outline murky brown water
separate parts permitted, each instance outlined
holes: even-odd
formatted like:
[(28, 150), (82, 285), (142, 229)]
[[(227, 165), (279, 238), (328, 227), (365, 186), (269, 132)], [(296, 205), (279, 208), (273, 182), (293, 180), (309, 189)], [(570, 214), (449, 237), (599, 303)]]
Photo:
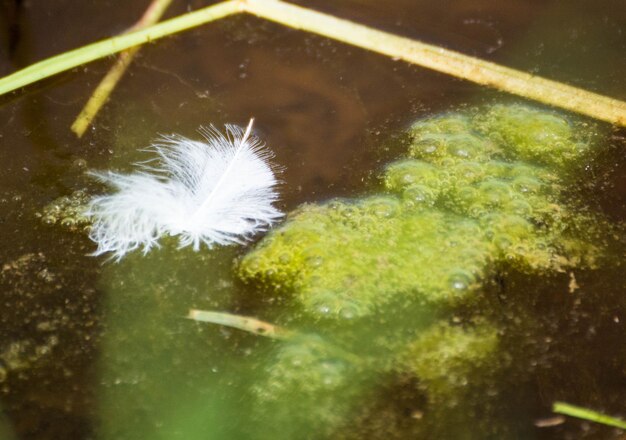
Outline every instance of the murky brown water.
[[(171, 263), (165, 253), (116, 265), (86, 255), (95, 248), (86, 235), (41, 222), (36, 213), (53, 200), (81, 188), (94, 193), (103, 190), (83, 175), (86, 168), (130, 170), (131, 163), (144, 157), (136, 148), (145, 146), (159, 133), (178, 133), (192, 137), (200, 124), (244, 123), (254, 115), (258, 133), (276, 153), (276, 162), (285, 167), (280, 204), (287, 211), (303, 202), (364, 193), (375, 184), (380, 167), (398, 154), (398, 134), (417, 118), (453, 108), (511, 98), (462, 81), (250, 17), (232, 17), (144, 47), (90, 131), (78, 141), (68, 127), (112, 61), (103, 59), (0, 98), (0, 296), (0, 404), (4, 410), (0, 437), (20, 439), (145, 438), (258, 438), (244, 420), (251, 404), (242, 397), (273, 343), (258, 337), (208, 326), (190, 326), (182, 317), (190, 307), (231, 311), (279, 320), (290, 312), (286, 305), (276, 314), (271, 301), (257, 298), (233, 279), (231, 261), (246, 249), (200, 253), (184, 252)], [(301, 3), (347, 18), (625, 99), (626, 6), (620, 1), (507, 1), (459, 0), (444, 2), (396, 0), (391, 2), (347, 1)], [(566, 289), (567, 275), (538, 280), (511, 273), (503, 282), (508, 290), (533, 292), (526, 304), (503, 304), (502, 319), (515, 315), (517, 307), (536, 308), (542, 327), (522, 343), (546, 347), (534, 370), (524, 377), (503, 378), (502, 390), (508, 391), (510, 431), (523, 438), (620, 438), (620, 431), (571, 419), (557, 427), (535, 428), (535, 421), (548, 417), (553, 400), (563, 400), (626, 417), (626, 353), (623, 347), (626, 315), (625, 280), (618, 267), (576, 275), (581, 289), (574, 298), (553, 295)], [(0, 75), (49, 56), (125, 30), (142, 14), (146, 1), (24, 1), (0, 5)], [(626, 167), (624, 130), (608, 129), (608, 145), (588, 167), (581, 166), (580, 190), (592, 208), (621, 223), (626, 215)], [(389, 407), (403, 408), (412, 402), (399, 399), (395, 384), (380, 387), (389, 397)], [(206, 5), (201, 1), (175, 1), (168, 16)], [(362, 420), (354, 425), (369, 439), (373, 428)], [(175, 427), (197, 425), (194, 435)], [(207, 423), (212, 437), (202, 436)], [(210, 403), (199, 398), (213, 393)]]

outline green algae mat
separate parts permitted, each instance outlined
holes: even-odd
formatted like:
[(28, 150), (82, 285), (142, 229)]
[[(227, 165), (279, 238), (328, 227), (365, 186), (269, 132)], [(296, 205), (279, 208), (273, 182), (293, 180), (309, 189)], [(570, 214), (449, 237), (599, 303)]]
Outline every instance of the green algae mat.
[(383, 183), (380, 193), (354, 200), (342, 199), (320, 204), (304, 205), (290, 214), (285, 224), (272, 232), (242, 260), (238, 270), (242, 279), (267, 287), (272, 291), (293, 294), (308, 314), (321, 318), (346, 318), (365, 317), (392, 300), (410, 300), (445, 307), (473, 300), (481, 289), (481, 282), (496, 265), (505, 264), (529, 271), (561, 271), (569, 267), (594, 267), (602, 249), (601, 219), (586, 213), (582, 205), (566, 201), (562, 194), (570, 167), (590, 152), (592, 144), (564, 119), (552, 114), (519, 106), (496, 105), (483, 112), (472, 114), (452, 114), (417, 122), (409, 129), (410, 143), (405, 156), (387, 166), (382, 176)]
[[(285, 434), (284, 426), (295, 425), (326, 438), (343, 438), (349, 418), (380, 419), (369, 434), (377, 438), (402, 438), (437, 433), (446, 438), (482, 438), (495, 427), (486, 428), (474, 419), (493, 417), (498, 408), (485, 409), (483, 414), (472, 413), (468, 402), (493, 391), (494, 379), (509, 369), (514, 347), (507, 347), (500, 336), (505, 329), (488, 309), (489, 284), (502, 270), (543, 277), (573, 269), (594, 269), (606, 255), (608, 222), (566, 193), (575, 166), (591, 155), (595, 147), (591, 131), (552, 113), (518, 105), (495, 105), (486, 109), (447, 114), (415, 122), (408, 131), (406, 152), (383, 169), (379, 191), (360, 198), (332, 200), (321, 204), (306, 204), (291, 212), (284, 224), (267, 235), (237, 266), (239, 277), (269, 295), (282, 295), (299, 310), (300, 320), (326, 334), (328, 345), (350, 347), (359, 361), (320, 349), (320, 342), (294, 340), (281, 346), (266, 381), (256, 387), (262, 419), (273, 421), (272, 437), (294, 438), (296, 431)], [(412, 415), (422, 421), (409, 430), (391, 418), (385, 423), (369, 385), (375, 376), (402, 378), (404, 394), (412, 385), (424, 401), (417, 405), (425, 410)], [(298, 394), (297, 407), (284, 405)], [(530, 325), (533, 317), (521, 316)]]

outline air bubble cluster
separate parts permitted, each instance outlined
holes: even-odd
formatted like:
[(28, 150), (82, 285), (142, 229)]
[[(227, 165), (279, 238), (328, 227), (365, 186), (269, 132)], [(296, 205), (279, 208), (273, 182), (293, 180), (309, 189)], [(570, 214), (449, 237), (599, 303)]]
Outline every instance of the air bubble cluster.
[(89, 229), (91, 224), (89, 217), (85, 215), (89, 201), (89, 196), (85, 190), (76, 190), (68, 196), (63, 196), (56, 199), (43, 208), (37, 215), (43, 223), (50, 225), (59, 224), (69, 230), (74, 231), (85, 231)]

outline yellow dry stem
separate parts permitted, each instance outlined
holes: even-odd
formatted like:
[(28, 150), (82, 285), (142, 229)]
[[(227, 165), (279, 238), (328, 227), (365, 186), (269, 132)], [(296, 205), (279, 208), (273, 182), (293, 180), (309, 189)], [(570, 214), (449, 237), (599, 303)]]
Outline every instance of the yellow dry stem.
[(187, 317), (193, 320), (231, 327), (235, 328), (255, 334), (277, 339), (284, 339), (293, 335), (287, 330), (269, 323), (251, 317), (241, 316), (223, 312), (206, 311), (194, 309), (190, 309), (189, 313)]
[[(85, 106), (75, 120), (71, 127), (72, 131), (79, 137), (81, 137), (94, 119), (100, 109), (108, 99), (116, 85), (123, 75), (141, 46), (135, 46), (121, 53), (116, 62), (99, 84), (93, 93)], [(159, 21), (166, 9), (171, 4), (172, 0), (154, 0), (152, 2), (142, 17), (129, 31), (135, 31), (149, 26)]]
[(618, 100), (561, 83), (536, 76), (439, 47), (374, 29), (325, 14), (277, 0), (244, 0), (244, 9), (251, 14), (295, 28), (318, 34), (327, 37), (453, 76), (491, 87), (536, 101), (582, 114), (619, 125), (626, 126), (626, 103)]

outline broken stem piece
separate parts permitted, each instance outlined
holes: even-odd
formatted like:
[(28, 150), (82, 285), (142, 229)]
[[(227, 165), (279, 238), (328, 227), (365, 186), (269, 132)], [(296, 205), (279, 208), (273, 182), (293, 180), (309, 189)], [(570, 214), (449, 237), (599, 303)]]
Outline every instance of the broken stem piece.
[(249, 332), (258, 335), (265, 336), (270, 338), (291, 341), (296, 341), (301, 344), (311, 344), (322, 346), (324, 351), (331, 353), (338, 358), (343, 359), (355, 365), (360, 365), (367, 361), (366, 359), (331, 344), (313, 334), (305, 334), (285, 329), (275, 325), (249, 317), (220, 312), (206, 311), (194, 309), (190, 309), (187, 318), (198, 321), (221, 325)]
[(220, 312), (206, 311), (194, 309), (190, 309), (187, 318), (198, 321), (231, 327), (259, 335), (277, 339), (288, 339), (293, 336), (293, 332), (260, 320), (250, 317), (241, 316), (228, 313)]
[[(132, 61), (135, 55), (142, 46), (135, 46), (126, 50), (119, 55), (116, 62), (101, 81), (70, 128), (80, 139), (106, 101)], [(153, 0), (152, 2), (142, 17), (134, 26), (129, 29), (129, 32), (141, 29), (156, 23), (160, 19), (172, 0)]]

